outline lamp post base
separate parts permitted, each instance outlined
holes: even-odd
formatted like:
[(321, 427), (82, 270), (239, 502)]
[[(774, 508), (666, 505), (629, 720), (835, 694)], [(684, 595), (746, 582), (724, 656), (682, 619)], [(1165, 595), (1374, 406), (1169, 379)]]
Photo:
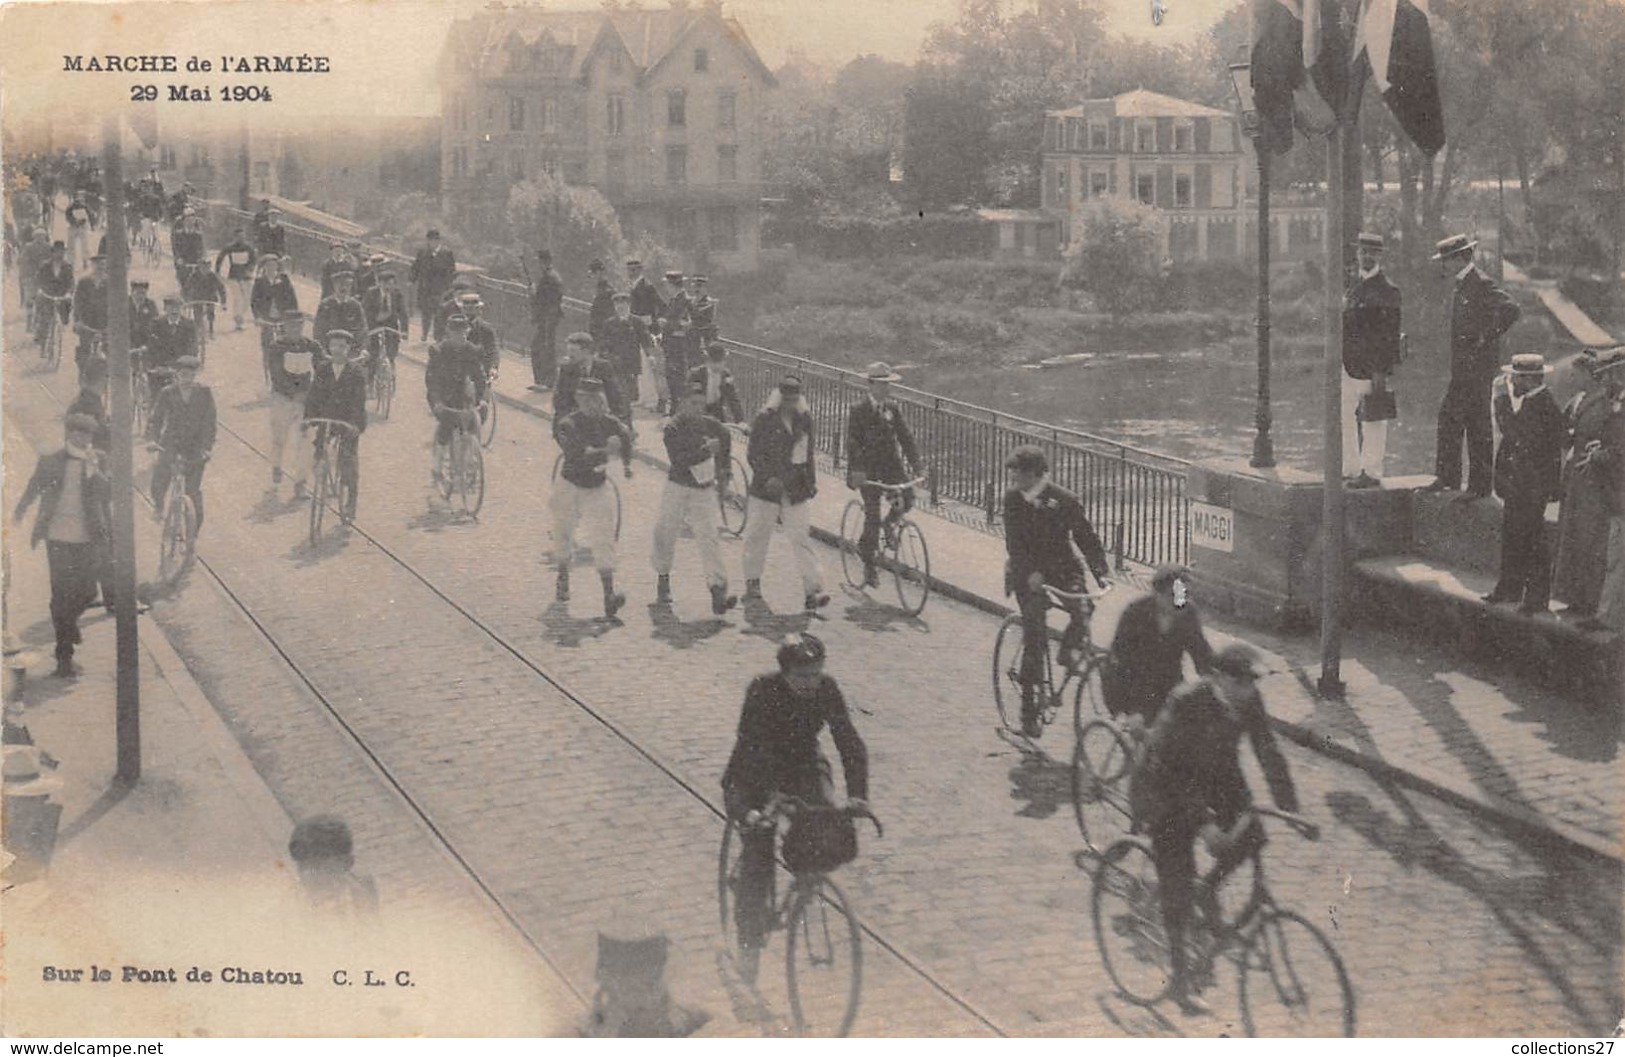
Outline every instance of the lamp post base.
[(1248, 465), (1257, 469), (1265, 469), (1274, 468), (1276, 464), (1271, 437), (1267, 429), (1260, 429), (1255, 435), (1252, 454)]

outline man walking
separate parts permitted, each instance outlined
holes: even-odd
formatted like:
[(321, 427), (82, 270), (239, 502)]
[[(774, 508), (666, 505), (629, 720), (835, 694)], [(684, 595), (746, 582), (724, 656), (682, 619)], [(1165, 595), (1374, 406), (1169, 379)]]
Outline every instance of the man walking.
[(421, 340), (427, 342), (440, 304), (455, 278), (456, 268), (455, 258), (451, 250), (441, 244), (439, 231), (431, 228), (426, 234), (426, 246), (417, 254), (408, 277), (414, 285), (422, 322)]
[(1387, 376), (1399, 363), (1401, 348), (1401, 292), (1380, 269), (1385, 240), (1378, 234), (1362, 233), (1357, 236), (1358, 280), (1345, 296), (1343, 315), (1343, 378), (1342, 382), (1343, 474), (1353, 488), (1379, 487), (1383, 474), (1392, 397)]
[(1542, 614), (1548, 611), (1551, 581), (1551, 557), (1546, 540), (1545, 515), (1547, 503), (1561, 496), (1561, 456), (1568, 429), (1561, 410), (1545, 382), (1552, 369), (1540, 354), (1518, 354), (1504, 370), (1505, 380), (1494, 395), (1494, 419), (1502, 434), (1494, 468), (1495, 492), (1504, 502), (1501, 536), (1501, 572), (1493, 591), (1482, 600), (1491, 603), (1517, 603), (1523, 614)]
[(1438, 415), (1435, 480), (1423, 491), (1455, 491), (1461, 487), (1461, 445), (1464, 437), (1467, 445), (1467, 497), (1487, 498), (1491, 490), (1493, 440), (1490, 413), (1489, 390), (1500, 362), (1499, 338), (1518, 320), (1522, 312), (1514, 301), (1473, 263), (1475, 241), (1462, 234), (1439, 241), (1434, 256), (1443, 272), (1455, 276), (1450, 319), (1451, 377)]
[(722, 615), (737, 605), (737, 598), (727, 594), (727, 578), (718, 537), (719, 508), (715, 491), (726, 481), (731, 472), (729, 431), (719, 422), (705, 413), (705, 380), (702, 369), (691, 376), (677, 412), (663, 429), (670, 470), (664, 488), (653, 540), (652, 560), (657, 576), (657, 604), (671, 604), (670, 578), (677, 539), (684, 525), (690, 529), (701, 557), (711, 594), (713, 615)]
[(536, 255), (541, 274), (533, 280), (531, 292), (531, 311), (536, 330), (531, 347), (531, 361), (533, 381), (529, 388), (533, 392), (542, 391), (551, 383), (556, 371), (556, 332), (562, 316), (563, 281), (554, 268), (550, 251), (542, 248)]
[[(881, 526), (880, 505), (883, 491), (878, 485), (898, 485), (915, 478), (920, 459), (917, 447), (899, 406), (888, 399), (890, 383), (900, 379), (886, 363), (877, 361), (865, 368), (868, 395), (849, 409), (847, 429), (848, 487), (859, 491), (863, 501), (864, 521), (858, 548), (864, 567), (864, 587), (877, 587), (879, 582), (875, 561)], [(912, 487), (902, 493), (902, 512), (913, 509), (914, 495)]]
[(240, 227), (233, 230), (233, 239), (218, 252), (214, 264), (214, 271), (218, 274), (224, 265), (229, 265), (225, 278), (235, 330), (242, 330), (245, 311), (250, 309), (250, 297), (257, 253), (245, 237)]
[(51, 588), (50, 612), (55, 636), (56, 677), (73, 678), (81, 672), (72, 655), (81, 638), (77, 620), (96, 598), (109, 542), (109, 487), (91, 443), (97, 421), (86, 414), (70, 413), (65, 420), (65, 447), (41, 457), (15, 509), (14, 520), (20, 522), (36, 498), (41, 503), (30, 538), (33, 548), (45, 541)]
[(558, 480), (554, 482), (553, 503), (557, 601), (569, 601), (569, 572), (576, 527), (581, 526), (584, 543), (590, 548), (603, 587), (603, 612), (606, 620), (613, 619), (626, 602), (626, 595), (615, 589), (616, 545), (614, 526), (614, 496), (607, 484), (606, 468), (611, 457), (620, 456), (626, 476), (631, 477), (631, 433), (626, 425), (608, 412), (601, 380), (591, 376), (580, 379), (576, 396), (579, 406), (555, 425), (555, 434), (564, 456)]
[(827, 606), (831, 598), (823, 590), (821, 572), (810, 538), (810, 501), (816, 494), (816, 473), (813, 460), (815, 424), (802, 393), (802, 380), (797, 374), (786, 375), (752, 423), (746, 454), (751, 473), (743, 558), (747, 600), (762, 600), (761, 581), (774, 528), (781, 520), (802, 580), (805, 609), (810, 612)]

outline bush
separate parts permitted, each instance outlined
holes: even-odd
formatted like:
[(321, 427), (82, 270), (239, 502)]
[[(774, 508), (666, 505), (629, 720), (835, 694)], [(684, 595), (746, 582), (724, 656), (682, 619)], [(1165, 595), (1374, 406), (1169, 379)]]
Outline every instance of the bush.
[(1230, 261), (1191, 261), (1177, 264), (1162, 278), (1158, 303), (1171, 308), (1231, 308), (1245, 304), (1256, 295), (1256, 269)]
[(839, 365), (859, 365), (881, 357), (892, 344), (893, 330), (886, 322), (880, 310), (822, 306), (797, 306), (781, 312), (759, 314), (754, 328), (760, 342), (779, 351)]
[(1003, 308), (1020, 307), (1053, 307), (1060, 301), (1059, 271), (1055, 265), (1046, 262), (951, 259), (923, 261), (898, 280), (903, 290), (924, 300), (952, 303), (969, 299), (992, 302)]
[(1153, 304), (1160, 277), (1160, 224), (1155, 210), (1136, 202), (1107, 198), (1099, 201), (1082, 214), (1082, 234), (1068, 246), (1063, 282), (1081, 287), (1091, 294), (1097, 307), (1119, 318), (1139, 311)]
[(987, 251), (989, 238), (984, 221), (969, 212), (961, 214), (907, 215), (894, 219), (847, 215), (812, 218), (773, 217), (764, 227), (764, 241), (794, 243), (798, 249), (830, 260), (908, 256), (951, 257), (980, 256)]

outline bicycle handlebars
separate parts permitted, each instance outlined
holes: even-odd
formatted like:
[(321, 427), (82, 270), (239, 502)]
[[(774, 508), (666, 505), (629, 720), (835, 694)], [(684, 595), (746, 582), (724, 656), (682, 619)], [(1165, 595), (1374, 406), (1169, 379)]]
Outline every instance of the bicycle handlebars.
[(1067, 601), (1098, 600), (1113, 591), (1117, 587), (1115, 583), (1107, 585), (1094, 592), (1085, 591), (1081, 592), (1065, 592), (1047, 583), (1042, 586), (1044, 591), (1051, 601), (1057, 604)]
[(867, 819), (875, 826), (877, 836), (883, 837), (883, 825), (867, 806), (858, 807), (850, 805), (839, 807), (811, 803), (792, 794), (774, 793), (765, 808), (759, 812), (761, 826), (773, 826), (779, 817), (788, 817), (801, 811), (814, 810), (838, 811), (851, 817)]
[(311, 424), (333, 426), (338, 426), (355, 434), (359, 434), (359, 429), (352, 424), (343, 420), (315, 417), (302, 419), (302, 428), (308, 428)]
[(888, 492), (902, 492), (916, 487), (926, 482), (926, 477), (921, 476), (902, 483), (894, 484), (872, 481), (865, 481), (866, 486), (873, 487)]

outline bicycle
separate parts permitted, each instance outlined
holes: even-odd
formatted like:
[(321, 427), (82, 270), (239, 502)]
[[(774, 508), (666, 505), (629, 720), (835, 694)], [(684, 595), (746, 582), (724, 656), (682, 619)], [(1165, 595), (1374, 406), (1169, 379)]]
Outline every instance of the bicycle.
[(489, 449), (494, 440), (497, 424), (497, 413), (498, 403), (494, 389), (497, 373), (494, 368), (486, 374), (486, 400), (481, 407), (480, 441), (483, 448)]
[[(1250, 893), (1243, 907), (1226, 921), (1217, 900), (1215, 870), (1208, 870), (1197, 884), (1186, 938), (1190, 951), (1186, 969), (1193, 984), (1210, 980), (1216, 959), (1226, 955), (1236, 964), (1243, 1026), (1251, 1037), (1265, 1032), (1272, 1036), (1352, 1037), (1355, 1029), (1355, 1000), (1345, 967), (1330, 940), (1301, 914), (1279, 907), (1265, 882), (1261, 850), (1250, 854), (1253, 871)], [(1104, 968), (1122, 995), (1140, 1005), (1151, 1006), (1166, 998), (1174, 984), (1150, 842), (1136, 835), (1114, 842), (1102, 858), (1094, 874), (1091, 914)], [(1266, 815), (1286, 822), (1304, 838), (1318, 839), (1319, 827), (1293, 814), (1256, 806), (1244, 813), (1227, 839), (1237, 839)], [(1262, 1003), (1278, 1004), (1279, 1008), (1264, 1015), (1249, 1004), (1250, 988)]]
[(62, 340), (63, 324), (61, 319), (59, 305), (72, 302), (72, 295), (59, 296), (41, 292), (36, 297), (50, 303), (46, 308), (45, 332), (40, 342), (42, 359), (46, 370), (54, 372), (60, 365), (62, 350)]
[(309, 418), (304, 420), (304, 427), (325, 427), (313, 464), (309, 519), (309, 541), (312, 547), (317, 546), (322, 538), (326, 513), (331, 503), (335, 503), (342, 522), (349, 523), (347, 514), (353, 499), (337, 468), (337, 455), (334, 442), (346, 431), (350, 434), (359, 434), (354, 426), (346, 421), (322, 418)]
[(148, 266), (156, 266), (161, 260), (161, 247), (157, 231), (156, 222), (149, 216), (143, 216), (138, 223), (136, 239), (136, 245)]
[[(904, 494), (926, 481), (922, 475), (900, 485), (869, 481), (866, 486), (877, 488), (884, 494), (886, 510), (881, 523), (876, 557), (878, 562), (892, 569), (901, 609), (910, 617), (917, 616), (923, 609), (930, 595), (930, 558), (923, 531), (907, 514), (904, 508)], [(846, 506), (841, 519), (841, 556), (843, 573), (849, 586), (860, 589), (864, 587), (865, 566), (858, 548), (864, 524), (864, 501), (852, 498)]]
[[(731, 475), (728, 481), (720, 482), (717, 493), (720, 513), (719, 532), (735, 538), (741, 537), (748, 519), (748, 493), (750, 478), (748, 465), (737, 453), (730, 457)], [(736, 433), (736, 442), (748, 438), (748, 428), (743, 426), (729, 426), (730, 431)], [(733, 448), (736, 453), (741, 447), (736, 443)]]
[(476, 518), (483, 503), (486, 483), (481, 449), (478, 439), (479, 424), (476, 408), (453, 409), (437, 404), (434, 409), (437, 418), (442, 411), (449, 411), (457, 416), (450, 442), (445, 466), (440, 467), (439, 484), (442, 497), (449, 504), (455, 492), (465, 515)]
[(194, 325), (196, 341), (196, 353), (199, 363), (199, 371), (205, 365), (208, 336), (208, 312), (216, 303), (212, 301), (185, 301), (184, 305)]
[[(792, 881), (779, 906), (771, 907), (767, 931), (783, 930), (786, 934), (786, 974), (788, 997), (797, 1032), (803, 1035), (846, 1036), (856, 1018), (862, 986), (862, 938), (859, 922), (843, 891), (830, 879), (828, 870), (806, 870), (792, 873)], [(814, 805), (792, 796), (776, 793), (756, 824), (727, 819), (718, 860), (718, 893), (720, 924), (729, 951), (739, 952), (734, 915), (745, 827), (776, 830), (780, 820), (802, 812), (839, 814), (871, 820), (878, 836), (884, 836), (881, 822), (868, 810)]]
[(132, 433), (138, 436), (143, 434), (146, 423), (149, 419), (156, 393), (152, 389), (147, 370), (143, 367), (141, 360), (147, 348), (142, 346), (130, 350), (132, 370), (131, 382), (132, 402)]
[[(621, 493), (613, 475), (606, 472), (605, 479), (613, 494), (615, 514), (614, 521), (614, 539), (618, 542), (621, 536), (622, 522), (622, 504)], [(565, 453), (561, 451), (556, 457), (552, 469), (550, 481), (556, 485), (561, 471)]]
[(382, 420), (388, 419), (397, 382), (393, 359), (385, 352), (383, 336), (391, 333), (404, 341), (406, 336), (396, 328), (379, 326), (369, 329), (369, 340), (377, 342), (376, 353), (378, 360), (372, 376), (371, 389), (377, 415)]
[[(190, 565), (195, 558), (196, 536), (198, 527), (196, 509), (186, 487), (190, 468), (188, 460), (176, 453), (173, 459), (171, 476), (164, 496), (153, 496), (161, 513), (159, 568), (160, 583), (172, 584)], [(149, 449), (162, 455), (164, 450), (160, 445), (150, 444)]]
[[(1074, 693), (1074, 726), (1081, 732), (1084, 721), (1084, 698), (1089, 697), (1089, 714), (1104, 717), (1106, 713), (1101, 685), (1101, 669), (1107, 652), (1094, 646), (1089, 636), (1089, 623), (1096, 601), (1110, 592), (1110, 586), (1092, 595), (1088, 592), (1070, 593), (1045, 584), (1043, 589), (1053, 608), (1073, 600), (1081, 603), (1084, 636), (1081, 646), (1081, 661), (1065, 670), (1060, 684), (1056, 685), (1049, 641), (1058, 636), (1046, 630), (1042, 677), (1034, 690), (1039, 696), (1041, 720), (1046, 727), (1053, 722), (1069, 689)], [(1004, 728), (1015, 733), (1021, 732), (1020, 713), (1021, 690), (1020, 673), (1024, 635), (1021, 615), (1018, 611), (1006, 617), (997, 634), (993, 656), (992, 678), (997, 711)]]

